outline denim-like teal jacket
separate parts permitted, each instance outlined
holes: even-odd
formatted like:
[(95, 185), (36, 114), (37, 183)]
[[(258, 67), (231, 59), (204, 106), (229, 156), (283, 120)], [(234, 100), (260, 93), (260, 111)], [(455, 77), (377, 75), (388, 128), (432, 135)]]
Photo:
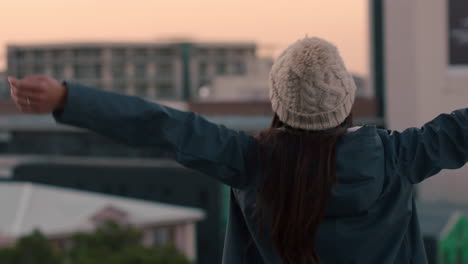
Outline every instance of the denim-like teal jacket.
[[(444, 169), (454, 169), (464, 166), (468, 157), (468, 109), (462, 109), (449, 114), (442, 114), (421, 128), (411, 128), (400, 132), (383, 130), (372, 126), (366, 126), (343, 135), (337, 146), (337, 175), (339, 184), (335, 187), (317, 238), (317, 248), (322, 264), (386, 264), (427, 263), (415, 204), (414, 185)], [(88, 129), (125, 144), (135, 146), (164, 148), (173, 151), (178, 162), (185, 166), (201, 172), (231, 186), (230, 211), (222, 263), (226, 264), (281, 263), (267, 234), (258, 232), (257, 222), (253, 215), (261, 168), (257, 162), (255, 138), (243, 132), (238, 132), (210, 122), (195, 113), (179, 111), (135, 97), (110, 92), (67, 82), (68, 91), (65, 108), (54, 110), (53, 115), (57, 122)]]

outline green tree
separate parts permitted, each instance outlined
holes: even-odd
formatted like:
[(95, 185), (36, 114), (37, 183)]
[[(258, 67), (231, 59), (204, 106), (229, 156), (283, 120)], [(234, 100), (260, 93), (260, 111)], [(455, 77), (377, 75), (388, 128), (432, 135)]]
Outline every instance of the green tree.
[(68, 253), (71, 264), (99, 264), (103, 263), (110, 264), (188, 264), (190, 263), (183, 254), (182, 254), (172, 245), (168, 245), (161, 247), (145, 247), (141, 245), (142, 233), (139, 231), (129, 226), (121, 226), (113, 222), (108, 222), (100, 227), (93, 233), (83, 233), (75, 234), (72, 241), (73, 247)]
[(15, 247), (11, 248), (0, 249), (0, 263), (5, 264), (45, 264), (43, 263), (52, 264), (61, 264), (61, 259), (57, 252), (55, 252), (44, 236), (38, 231), (34, 231), (32, 234), (19, 239), (16, 244)]
[(93, 233), (78, 233), (74, 235), (71, 240), (71, 248), (59, 252), (53, 249), (49, 242), (40, 232), (36, 231), (30, 235), (22, 238), (18, 240), (15, 246), (11, 248), (0, 249), (0, 263), (3, 264), (104, 264), (189, 264), (188, 259), (172, 245), (167, 245), (160, 247), (145, 247), (141, 245), (142, 233), (139, 231), (129, 226), (121, 226), (113, 222), (108, 222), (95, 230)]

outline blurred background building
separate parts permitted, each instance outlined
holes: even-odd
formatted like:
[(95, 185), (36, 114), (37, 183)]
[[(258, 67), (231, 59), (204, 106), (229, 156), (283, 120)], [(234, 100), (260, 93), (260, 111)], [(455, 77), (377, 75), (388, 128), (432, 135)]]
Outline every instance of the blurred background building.
[(241, 76), (248, 75), (256, 65), (256, 47), (255, 43), (187, 42), (154, 42), (150, 43), (82, 43), (29, 45), (11, 45), (7, 46), (8, 73), (19, 78), (33, 74), (46, 74), (59, 79), (71, 80), (95, 87), (136, 95), (147, 98), (157, 98), (161, 100), (187, 100), (198, 96), (200, 87), (209, 86), (214, 78), (221, 76)]
[[(219, 42), (164, 42), (142, 43), (115, 43), (82, 43), (27, 45), (18, 45), (12, 44), (7, 47), (7, 58), (8, 74), (21, 78), (28, 75), (37, 74), (47, 74), (56, 78), (75, 81), (91, 86), (152, 99), (175, 101), (182, 100), (199, 100), (250, 101), (255, 100), (268, 101), (268, 75), (273, 62), (272, 58), (258, 57), (256, 53), (257, 45), (253, 43)], [(364, 77), (355, 75), (359, 97), (371, 97)]]

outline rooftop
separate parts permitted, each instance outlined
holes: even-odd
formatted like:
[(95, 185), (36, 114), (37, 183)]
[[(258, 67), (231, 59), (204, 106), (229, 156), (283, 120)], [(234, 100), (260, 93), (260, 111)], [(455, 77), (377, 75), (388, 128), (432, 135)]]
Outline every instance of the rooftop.
[(151, 225), (163, 225), (202, 220), (205, 216), (202, 210), (193, 208), (178, 206), (101, 194), (55, 187), (40, 184), (4, 182), (0, 184), (0, 227), (0, 237), (15, 237), (25, 235), (37, 228), (49, 236), (65, 234), (78, 231), (88, 231), (94, 229), (93, 218), (103, 210), (111, 208), (128, 216), (127, 223), (140, 226)]
[(132, 158), (110, 157), (97, 157), (75, 156), (40, 155), (0, 155), (0, 179), (8, 179), (12, 177), (13, 170), (17, 167), (26, 164), (68, 165), (78, 165), (82, 166), (105, 167), (131, 168), (135, 167), (142, 168), (158, 168), (162, 167), (167, 168), (184, 168), (180, 164), (173, 160), (156, 158)]

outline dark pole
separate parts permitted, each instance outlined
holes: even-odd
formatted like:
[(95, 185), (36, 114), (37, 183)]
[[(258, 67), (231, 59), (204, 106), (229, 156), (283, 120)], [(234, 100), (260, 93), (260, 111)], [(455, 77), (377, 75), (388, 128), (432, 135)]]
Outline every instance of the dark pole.
[(384, 127), (386, 123), (385, 114), (385, 58), (384, 35), (384, 0), (372, 0), (370, 8), (371, 8), (372, 23), (371, 27), (372, 33), (371, 37), (372, 61), (373, 66), (371, 74), (373, 75), (374, 84), (378, 106), (378, 116), (382, 119)]
[(180, 43), (181, 54), (182, 64), (182, 78), (183, 82), (182, 83), (182, 99), (187, 101), (188, 100), (192, 99), (191, 82), (190, 66), (191, 60), (191, 48), (192, 48), (190, 43)]

